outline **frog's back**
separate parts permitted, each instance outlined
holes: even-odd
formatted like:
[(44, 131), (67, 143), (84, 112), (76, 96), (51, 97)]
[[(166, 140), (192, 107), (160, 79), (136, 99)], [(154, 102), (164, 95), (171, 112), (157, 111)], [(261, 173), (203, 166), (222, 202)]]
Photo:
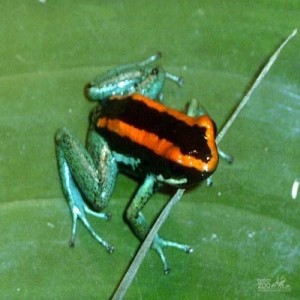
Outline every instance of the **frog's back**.
[(96, 129), (107, 141), (111, 148), (115, 153), (116, 158), (121, 168), (134, 174), (138, 175), (150, 173), (155, 174), (159, 180), (178, 186), (185, 186), (195, 183), (208, 177), (216, 168), (218, 161), (217, 149), (214, 140), (214, 123), (208, 116), (204, 116), (197, 118), (190, 117), (176, 110), (168, 108), (161, 103), (150, 99), (138, 94), (125, 97), (114, 97), (103, 103), (100, 114), (96, 122)]

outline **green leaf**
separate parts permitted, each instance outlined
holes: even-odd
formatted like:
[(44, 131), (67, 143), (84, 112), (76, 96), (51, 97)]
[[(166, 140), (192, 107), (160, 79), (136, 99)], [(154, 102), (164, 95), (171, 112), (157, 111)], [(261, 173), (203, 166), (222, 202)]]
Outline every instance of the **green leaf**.
[[(137, 184), (123, 175), (119, 176), (116, 190), (107, 209), (114, 215), (111, 223), (90, 218), (97, 231), (117, 249), (111, 256), (95, 242), (80, 224), (75, 249), (68, 248), (71, 225), (69, 209), (61, 191), (57, 170), (54, 145), (54, 133), (59, 127), (68, 126), (83, 142), (88, 124), (88, 115), (93, 105), (84, 98), (83, 86), (97, 75), (117, 65), (142, 60), (159, 50), (163, 53), (162, 63), (166, 70), (184, 77), (185, 85), (180, 89), (168, 82), (164, 94), (166, 104), (181, 109), (191, 97), (199, 98), (220, 128), (240, 100), (262, 66), (274, 50), (293, 29), (299, 27), (299, 1), (262, 1), (258, 3), (243, 1), (188, 1), (179, 4), (174, 1), (118, 1), (38, 1), (6, 1), (1, 2), (0, 51), (0, 100), (1, 104), (0, 129), (0, 225), (1, 231), (0, 254), (0, 298), (48, 299), (53, 298), (109, 298), (126, 270), (139, 244), (123, 220), (123, 213)], [(126, 296), (127, 299), (173, 299), (274, 298), (298, 298), (300, 294), (300, 198), (292, 199), (291, 192), (293, 181), (300, 177), (300, 87), (300, 39), (299, 34), (288, 45), (229, 131), (221, 144), (223, 150), (233, 155), (235, 159), (233, 166), (220, 161), (212, 187), (199, 186), (185, 194), (161, 230), (164, 237), (191, 244), (195, 251), (190, 256), (170, 248), (165, 251), (172, 270), (169, 276), (164, 276), (162, 266), (155, 252), (149, 252)], [(258, 279), (269, 279), (272, 284), (283, 276), (292, 290), (265, 293), (258, 290)], [(166, 193), (159, 193), (151, 199), (144, 212), (151, 221), (171, 196)]]

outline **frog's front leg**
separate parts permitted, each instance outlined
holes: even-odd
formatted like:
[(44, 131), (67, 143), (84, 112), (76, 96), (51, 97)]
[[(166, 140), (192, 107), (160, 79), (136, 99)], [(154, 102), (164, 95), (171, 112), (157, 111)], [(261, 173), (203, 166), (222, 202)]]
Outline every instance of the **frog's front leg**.
[(123, 65), (113, 69), (97, 77), (85, 86), (85, 93), (88, 99), (96, 101), (101, 101), (106, 100), (113, 96), (129, 95), (134, 93), (138, 93), (153, 99), (162, 100), (162, 92), (165, 80), (167, 79), (174, 82), (180, 86), (184, 83), (182, 78), (167, 72), (160, 66), (156, 64), (157, 60), (161, 57), (161, 53), (159, 52), (141, 62), (133, 64)]
[[(151, 197), (154, 193), (157, 185), (156, 179), (154, 175), (148, 175), (143, 183), (138, 190), (133, 199), (126, 212), (126, 217), (133, 231), (139, 239), (143, 241), (148, 233), (150, 229), (148, 224), (143, 215), (141, 211), (147, 202)], [(193, 252), (193, 250), (190, 246), (177, 243), (178, 242), (168, 241), (163, 239), (157, 234), (152, 244), (152, 248), (156, 250), (160, 257), (164, 266), (164, 271), (167, 275), (170, 271), (168, 264), (162, 249), (165, 247), (174, 247), (178, 249), (182, 250), (187, 253)]]
[[(113, 252), (113, 247), (100, 237), (93, 229), (86, 217), (86, 213), (102, 219), (110, 220), (110, 214), (93, 211), (90, 207), (98, 211), (104, 208), (107, 204), (113, 190), (117, 173), (117, 166), (114, 158), (106, 142), (98, 135), (92, 131), (89, 132), (87, 142), (87, 149), (66, 129), (59, 129), (56, 135), (56, 148), (59, 172), (62, 184), (64, 194), (68, 201), (72, 216), (72, 232), (70, 241), (70, 245), (73, 246), (75, 242), (77, 219), (79, 218), (88, 230), (98, 242), (102, 244), (109, 252)], [(89, 205), (85, 204), (85, 200), (89, 201)]]

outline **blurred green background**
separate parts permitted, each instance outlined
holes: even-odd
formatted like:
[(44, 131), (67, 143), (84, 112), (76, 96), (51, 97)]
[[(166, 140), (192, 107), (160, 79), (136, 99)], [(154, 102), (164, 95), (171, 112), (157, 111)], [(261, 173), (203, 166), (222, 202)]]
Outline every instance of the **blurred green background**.
[[(106, 1), (86, 0), (8, 1), (0, 0), (0, 40), (0, 163), (0, 299), (79, 299), (86, 298), (109, 299), (126, 270), (139, 244), (123, 220), (123, 212), (136, 187), (136, 183), (123, 175), (119, 176), (117, 186), (107, 210), (114, 214), (111, 223), (90, 218), (96, 230), (115, 247), (115, 253), (110, 255), (94, 241), (80, 223), (75, 249), (68, 248), (71, 225), (70, 213), (62, 193), (57, 172), (54, 147), (54, 134), (57, 128), (67, 126), (84, 142), (88, 121), (88, 115), (93, 105), (83, 97), (83, 86), (97, 75), (117, 65), (140, 61), (159, 50), (164, 54), (161, 62), (168, 71), (184, 77), (185, 85), (180, 89), (168, 81), (165, 88), (165, 103), (179, 109), (192, 97), (199, 98), (220, 128), (240, 100), (260, 69), (275, 49), (294, 28), (300, 28), (299, 1), (147, 1)], [(149, 252), (127, 294), (126, 299), (283, 299), (300, 298), (300, 196), (292, 200), (291, 189), (294, 180), (300, 177), (300, 34), (288, 45), (221, 143), (222, 148), (235, 157), (233, 166), (221, 161), (212, 187), (200, 186), (185, 194), (161, 230), (162, 236), (190, 244), (196, 250), (190, 256), (173, 249), (165, 249), (172, 270), (169, 276), (164, 276), (161, 263), (155, 252)], [(259, 292), (258, 279), (268, 279), (273, 283), (284, 277), (291, 290), (278, 292)], [(159, 193), (151, 199), (145, 210), (146, 217), (152, 219), (172, 195)]]

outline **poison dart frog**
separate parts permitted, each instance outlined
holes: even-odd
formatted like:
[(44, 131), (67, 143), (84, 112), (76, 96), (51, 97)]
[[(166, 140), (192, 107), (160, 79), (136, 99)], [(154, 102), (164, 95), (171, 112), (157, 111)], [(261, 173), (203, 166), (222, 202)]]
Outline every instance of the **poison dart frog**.
[[(92, 110), (90, 118), (90, 125), (87, 136), (86, 147), (65, 128), (58, 130), (56, 134), (56, 148), (59, 171), (64, 194), (69, 203), (72, 216), (72, 229), (70, 245), (74, 245), (78, 217), (96, 240), (106, 248), (108, 252), (113, 252), (113, 247), (95, 232), (86, 217), (87, 213), (99, 218), (110, 220), (110, 214), (101, 212), (107, 205), (114, 190), (117, 176), (120, 171), (135, 177), (142, 182), (126, 211), (126, 218), (133, 231), (140, 240), (144, 239), (149, 230), (149, 226), (142, 213), (142, 209), (159, 187), (167, 185), (177, 188), (184, 188), (195, 185), (209, 177), (215, 170), (218, 164), (218, 150), (215, 142), (216, 128), (214, 121), (203, 111), (197, 101), (193, 100), (188, 104), (186, 113), (167, 107), (161, 102), (163, 86), (166, 78), (182, 85), (182, 78), (165, 72), (163, 68), (153, 64), (161, 55), (157, 54), (140, 63), (122, 66), (108, 72), (86, 86), (86, 93), (89, 98), (98, 102), (97, 106)], [(152, 246), (158, 253), (163, 263), (165, 274), (170, 270), (162, 249), (168, 246), (177, 248), (187, 253), (194, 251), (190, 246), (166, 240), (157, 235)]]

